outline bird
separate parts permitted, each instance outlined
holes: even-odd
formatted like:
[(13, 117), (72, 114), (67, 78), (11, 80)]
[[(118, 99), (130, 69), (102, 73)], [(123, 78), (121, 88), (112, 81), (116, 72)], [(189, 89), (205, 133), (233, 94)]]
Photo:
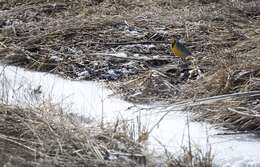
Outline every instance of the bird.
[(175, 38), (172, 40), (171, 47), (171, 51), (173, 55), (177, 57), (182, 59), (183, 61), (183, 63), (179, 65), (180, 68), (183, 74), (184, 75), (180, 78), (190, 78), (194, 76), (197, 78), (202, 76), (200, 69), (198, 68), (197, 61), (192, 55), (192, 54), (182, 43), (181, 44), (177, 38)]
[(171, 51), (176, 57), (181, 58), (187, 59), (186, 58), (191, 56), (192, 54), (182, 43), (181, 44), (177, 38), (175, 38), (172, 40), (171, 47)]

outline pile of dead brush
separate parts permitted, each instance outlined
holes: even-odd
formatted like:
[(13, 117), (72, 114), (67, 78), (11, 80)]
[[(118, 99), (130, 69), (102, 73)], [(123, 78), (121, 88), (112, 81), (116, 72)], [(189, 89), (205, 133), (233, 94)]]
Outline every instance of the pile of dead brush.
[[(260, 90), (260, 61), (259, 57), (260, 49), (259, 45), (260, 40), (260, 36), (255, 36), (233, 47), (238, 50), (244, 48), (246, 51), (241, 52), (237, 51), (231, 54), (229, 59), (220, 58), (215, 60), (217, 68), (198, 80), (189, 82), (183, 90), (186, 96), (195, 99), (205, 97), (233, 94), (240, 92), (251, 92)], [(233, 130), (256, 132), (260, 129), (260, 95), (252, 97), (246, 97), (242, 98), (238, 97), (228, 100), (217, 101), (210, 104), (194, 108), (196, 119), (205, 121), (206, 120), (212, 123), (220, 125)]]
[[(116, 80), (140, 73), (145, 70), (152, 62), (146, 62), (152, 59), (154, 55), (163, 55), (168, 50), (167, 45), (166, 36), (161, 36), (164, 34), (158, 34), (152, 27), (146, 26), (147, 22), (142, 19), (133, 19), (134, 16), (124, 17), (119, 15), (107, 14), (99, 12), (111, 5), (116, 6), (121, 4), (114, 4), (110, 1), (94, 5), (89, 5), (85, 1), (81, 3), (76, 1), (72, 3), (51, 1), (47, 3), (42, 1), (27, 1), (23, 6), (17, 1), (3, 3), (2, 8), (6, 9), (1, 12), (0, 29), (1, 33), (0, 40), (0, 57), (5, 63), (22, 66), (31, 69), (50, 72), (59, 74), (65, 77), (76, 79), (83, 79), (87, 80), (92, 79)], [(143, 41), (155, 41), (159, 40), (164, 42), (155, 46)], [(97, 7), (95, 13), (90, 14), (88, 13), (93, 7)], [(172, 60), (163, 60), (161, 64)]]
[[(88, 79), (118, 80), (112, 86), (116, 92), (124, 95), (126, 99), (137, 102), (162, 101), (172, 101), (205, 97), (254, 90), (259, 90), (259, 36), (260, 24), (259, 17), (260, 5), (258, 1), (245, 0), (237, 1), (213, 0), (164, 1), (160, 0), (150, 1), (120, 1), (104, 0), (99, 1), (91, 0), (70, 2), (54, 0), (46, 2), (41, 0), (35, 1), (29, 0), (17, 1), (1, 1), (0, 8), (4, 10), (0, 13), (0, 57), (4, 62), (40, 71), (46, 71), (59, 74), (65, 77), (76, 79)], [(195, 59), (190, 65), (186, 66), (184, 62), (171, 58), (168, 44), (174, 36), (178, 36), (185, 41), (186, 46), (191, 50)]]
[[(150, 100), (172, 101), (188, 99), (195, 97), (201, 98), (224, 94), (254, 90), (259, 90), (259, 84), (258, 82), (259, 78), (259, 29), (260, 31), (259, 17), (260, 3), (252, 1), (239, 1), (229, 2), (218, 0), (220, 1), (208, 1), (208, 4), (203, 1), (196, 1), (180, 4), (187, 8), (186, 10), (180, 10), (177, 5), (172, 11), (174, 21), (171, 27), (172, 29), (168, 31), (168, 36), (180, 36), (187, 41), (186, 45), (189, 47), (193, 54), (194, 60), (188, 65), (181, 61), (174, 61), (163, 64), (156, 67), (151, 67), (147, 69), (150, 71), (137, 76), (128, 78), (127, 80), (121, 80), (117, 87), (116, 91), (121, 92), (125, 90), (125, 95), (129, 94), (129, 98), (142, 102), (144, 98)], [(167, 85), (166, 89), (157, 85)], [(164, 20), (168, 18), (165, 16), (160, 18)], [(156, 85), (151, 82), (158, 80)], [(147, 82), (144, 84), (144, 77)], [(155, 73), (157, 75), (149, 75)]]
[[(188, 68), (188, 77), (181, 81), (181, 76), (185, 76), (186, 71), (178, 70), (179, 65), (171, 65), (171, 69), (164, 70), (160, 67), (153, 70), (143, 76), (139, 76), (124, 82), (119, 86), (119, 92), (125, 90), (129, 93), (128, 97), (142, 102), (144, 98), (150, 101), (166, 100), (171, 101), (191, 99), (195, 101), (205, 98), (224, 95), (254, 91), (260, 91), (260, 61), (259, 57), (260, 49), (259, 45), (260, 41), (260, 23), (259, 16), (260, 6), (259, 2), (251, 1), (218, 1), (210, 1), (207, 3), (200, 1), (203, 5), (196, 6), (202, 10), (200, 13), (194, 11), (189, 7), (199, 5), (194, 2), (186, 6), (189, 13), (185, 15), (185, 10), (182, 14), (183, 24), (187, 27), (173, 27), (173, 29), (189, 36), (188, 42), (193, 46), (189, 46), (193, 52), (194, 60)], [(215, 101), (210, 104), (192, 108), (198, 120), (205, 120), (225, 127), (229, 129), (244, 131), (255, 131), (260, 128), (259, 115), (259, 96), (252, 97), (234, 98), (230, 100)], [(214, 10), (218, 6), (218, 11)], [(156, 84), (153, 83), (156, 79)], [(179, 73), (178, 77), (175, 76)]]
[[(258, 132), (260, 128), (260, 94), (253, 97), (246, 97), (242, 98), (238, 97), (228, 100), (217, 101), (207, 105), (203, 105), (199, 107), (195, 107), (194, 110), (196, 114), (197, 120), (209, 121), (209, 122), (223, 126), (229, 129), (237, 130), (242, 131)], [(244, 63), (234, 64), (221, 68), (214, 74), (210, 75), (199, 81), (192, 83), (194, 90), (189, 89), (187, 94), (192, 95), (195, 97), (207, 97), (211, 96), (232, 94), (238, 92), (251, 92), (260, 90), (260, 61), (255, 60), (251, 63)]]
[(239, 133), (243, 132), (250, 133), (257, 133), (258, 135), (260, 128), (260, 102), (259, 100), (260, 96), (260, 92), (257, 96), (240, 98), (235, 98), (227, 100), (223, 100), (215, 102), (194, 107), (193, 106), (194, 119), (197, 121), (207, 121), (221, 127), (224, 127), (231, 130), (238, 131)]
[(0, 107), (0, 113), (1, 117), (0, 122), (0, 143), (1, 147), (0, 151), (1, 163), (0, 161), (1, 166), (110, 166), (139, 166), (145, 164), (145, 158), (142, 154), (142, 147), (131, 140), (129, 138), (126, 131), (120, 125), (112, 127), (102, 128), (96, 125), (90, 120), (75, 116), (76, 115), (66, 114), (59, 110), (55, 106), (35, 108), (22, 108), (14, 106), (9, 106), (1, 104)]

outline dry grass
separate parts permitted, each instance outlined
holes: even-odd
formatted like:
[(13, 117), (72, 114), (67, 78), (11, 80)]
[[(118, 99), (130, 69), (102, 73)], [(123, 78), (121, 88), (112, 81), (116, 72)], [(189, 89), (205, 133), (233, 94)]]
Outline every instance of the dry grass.
[[(126, 98), (136, 102), (165, 101), (173, 101), (185, 99), (191, 99), (244, 91), (259, 90), (260, 85), (259, 81), (260, 61), (259, 57), (260, 7), (259, 1), (251, 0), (212, 0), (208, 1), (202, 0), (191, 0), (185, 1), (175, 0), (135, 1), (103, 0), (60, 1), (54, 0), (49, 2), (28, 0), (22, 1), (1, 1), (0, 6), (3, 10), (0, 14), (1, 18), (0, 25), (1, 30), (0, 39), (0, 57), (7, 63), (21, 66), (36, 70), (56, 73), (66, 77), (77, 79), (89, 79), (118, 80), (112, 86), (116, 92), (122, 93)], [(186, 46), (189, 47), (195, 58), (191, 64), (187, 65), (183, 62), (171, 57), (169, 51), (169, 42), (174, 36), (178, 36), (185, 41)], [(223, 110), (230, 108), (226, 106), (209, 114), (207, 107), (199, 109), (198, 113), (203, 113), (201, 118), (205, 118), (204, 114), (206, 110), (209, 119), (217, 117), (219, 121), (228, 125), (242, 119), (246, 124), (252, 119), (236, 111), (236, 116), (223, 114)], [(125, 52), (127, 57), (119, 58), (111, 54)], [(252, 126), (246, 126), (248, 130), (254, 130), (248, 127), (258, 127), (258, 121), (252, 121)], [(239, 105), (234, 107), (245, 107), (249, 110), (248, 106), (243, 104), (248, 101), (241, 100)], [(145, 44), (128, 44), (126, 43), (151, 42), (153, 46)], [(239, 122), (236, 129), (243, 129), (243, 123)], [(259, 102), (256, 98), (252, 104), (258, 106)]]
[(211, 152), (211, 150), (209, 150), (205, 153), (199, 149), (197, 149), (192, 152), (190, 152), (187, 148), (183, 148), (183, 152), (178, 157), (172, 156), (169, 158), (168, 162), (168, 166), (171, 167), (209, 167), (213, 166), (213, 156)]
[[(227, 59), (222, 58), (218, 60), (215, 60), (216, 64), (216, 70), (208, 72), (203, 78), (187, 83), (184, 90), (186, 97), (207, 97), (219, 95), (230, 94), (238, 92), (260, 91), (260, 60), (258, 56), (260, 49), (258, 43), (260, 36), (256, 36), (255, 38), (249, 39), (234, 46), (233, 48), (243, 50), (242, 54), (238, 52), (230, 54), (231, 58)], [(223, 126), (229, 129), (243, 131), (257, 132), (260, 127), (259, 116), (260, 112), (259, 107), (259, 94), (258, 96), (241, 98), (236, 97), (230, 100), (225, 100), (214, 102), (208, 105), (204, 105), (194, 108), (196, 120), (204, 121), (208, 121), (217, 125)], [(240, 49), (244, 47), (246, 49)]]
[(1, 149), (0, 153), (1, 161), (1, 166), (79, 166), (142, 166), (145, 162), (145, 156), (142, 155), (142, 147), (130, 139), (127, 134), (128, 132), (119, 124), (117, 127), (107, 126), (107, 128), (102, 129), (93, 122), (87, 119), (64, 113), (57, 106), (49, 104), (38, 108), (21, 108), (14, 106), (9, 106), (1, 104), (0, 109), (0, 113), (1, 117), (0, 122), (0, 141)]
[(250, 58), (246, 59), (242, 57), (240, 62), (237, 58), (235, 61), (237, 62), (218, 62), (220, 63), (217, 70), (213, 73), (206, 76), (202, 79), (190, 82), (189, 84), (191, 84), (193, 89), (189, 89), (187, 92), (189, 91), (190, 95), (196, 95), (200, 97), (205, 97), (218, 95), (223, 94), (227, 94), (237, 92), (244, 92), (249, 91), (260, 90), (260, 84), (259, 80), (260, 74), (260, 65), (257, 60), (254, 61), (255, 58), (250, 61)]
[(236, 98), (229, 100), (215, 102), (207, 105), (203, 105), (198, 107), (194, 107), (194, 111), (196, 111), (194, 114), (194, 119), (198, 121), (207, 121), (216, 125), (222, 127), (236, 131), (243, 131), (247, 133), (259, 133), (260, 125), (260, 114), (259, 95), (254, 97), (240, 98)]
[(210, 151), (204, 154), (199, 149), (191, 153), (184, 149), (182, 153), (177, 156), (167, 154), (161, 156), (162, 159), (159, 159), (152, 154), (148, 154), (142, 146), (131, 138), (131, 128), (123, 121), (118, 121), (114, 124), (105, 124), (105, 128), (101, 128), (99, 123), (84, 117), (72, 114), (64, 113), (60, 106), (45, 101), (41, 106), (28, 108), (16, 106), (12, 106), (3, 104), (0, 105), (0, 156), (1, 160), (0, 165), (9, 167), (24, 166), (86, 166), (95, 167), (100, 166), (104, 167), (147, 166), (171, 166), (175, 167), (188, 166), (212, 166), (212, 162), (213, 158)]

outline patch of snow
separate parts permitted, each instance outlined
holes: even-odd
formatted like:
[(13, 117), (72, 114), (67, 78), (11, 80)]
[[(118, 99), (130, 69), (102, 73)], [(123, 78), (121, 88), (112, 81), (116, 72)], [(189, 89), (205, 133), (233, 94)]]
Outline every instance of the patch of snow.
[(164, 34), (164, 35), (168, 34), (168, 31), (160, 29), (160, 30), (157, 31), (158, 34)]
[(122, 52), (118, 52), (118, 53), (113, 54), (118, 57), (128, 57), (126, 53)]
[(79, 80), (82, 79), (84, 79), (90, 77), (90, 75), (89, 71), (83, 71), (79, 73), (77, 73), (77, 75)]
[(57, 62), (64, 60), (63, 59), (57, 56), (52, 55), (54, 56), (52, 56), (48, 59), (56, 61)]
[(155, 59), (157, 58), (159, 58), (163, 57), (159, 55), (155, 55), (151, 57)]
[[(44, 99), (51, 96), (53, 101), (60, 102), (65, 109), (69, 107), (68, 111), (99, 120), (103, 117), (105, 121), (114, 121), (118, 119), (125, 119), (134, 127), (145, 127), (149, 130), (153, 128), (149, 138), (149, 148), (164, 152), (164, 145), (170, 152), (180, 152), (180, 146), (187, 145), (188, 142), (187, 119), (186, 113), (177, 111), (181, 109), (175, 109), (159, 123), (158, 123), (164, 113), (162, 109), (152, 105), (146, 106), (140, 105), (136, 105), (126, 102), (115, 97), (111, 97), (112, 91), (104, 87), (102, 83), (82, 81), (72, 81), (63, 79), (55, 75), (45, 73), (33, 72), (25, 70), (21, 68), (8, 66), (6, 67), (1, 66), (2, 75), (0, 76), (1, 80), (0, 89), (1, 97), (8, 96), (9, 103), (14, 103), (25, 104), (27, 101), (36, 103), (40, 101), (39, 99)], [(216, 166), (233, 166), (237, 167), (244, 166), (260, 166), (260, 140), (256, 136), (242, 135), (223, 136), (215, 135), (223, 131), (219, 129), (216, 129), (210, 125), (205, 123), (190, 122), (190, 135), (193, 146), (201, 147), (203, 150), (207, 150), (210, 145), (215, 156), (214, 162)], [(25, 90), (39, 90), (42, 92), (37, 94), (37, 99), (33, 100), (32, 94)], [(107, 73), (114, 73), (115, 71), (109, 71)], [(138, 130), (134, 132), (138, 135)], [(85, 75), (83, 71), (82, 75)]]
[(157, 47), (153, 44), (148, 44), (150, 45), (142, 45), (142, 46), (147, 48), (148, 49), (153, 49)]

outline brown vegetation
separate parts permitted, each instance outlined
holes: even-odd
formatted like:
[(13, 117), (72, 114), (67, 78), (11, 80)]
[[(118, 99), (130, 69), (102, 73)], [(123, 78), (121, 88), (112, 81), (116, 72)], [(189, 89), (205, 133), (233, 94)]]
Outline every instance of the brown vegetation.
[[(127, 99), (136, 102), (165, 101), (179, 101), (185, 99), (193, 99), (240, 92), (259, 90), (260, 86), (259, 78), (260, 74), (259, 44), (260, 40), (260, 2), (253, 0), (194, 0), (182, 1), (178, 0), (132, 1), (103, 0), (99, 1), (84, 0), (71, 2), (54, 0), (49, 2), (28, 0), (20, 1), (1, 1), (0, 6), (1, 10), (0, 17), (0, 55), (2, 60), (9, 64), (13, 64), (36, 70), (57, 73), (63, 76), (78, 79), (90, 79), (117, 80), (109, 85)], [(253, 98), (249, 97), (242, 99), (233, 99), (232, 102), (224, 101), (215, 103), (211, 106), (205, 105), (194, 109), (201, 119), (223, 124), (228, 128), (240, 130), (254, 130), (260, 127), (258, 116), (259, 96)], [(174, 36), (178, 36), (185, 41), (185, 45), (189, 47), (195, 58), (193, 62), (188, 64), (172, 57), (169, 52), (169, 42)], [(222, 107), (214, 108), (218, 105)]]
[(173, 156), (169, 159), (168, 164), (169, 167), (212, 167), (213, 165), (213, 157), (211, 151), (212, 150), (209, 150), (205, 153), (199, 149), (194, 150), (193, 152), (189, 151), (189, 149), (185, 148), (183, 148), (182, 153), (181, 152), (180, 156), (176, 157)]
[(116, 126), (107, 125), (107, 128), (100, 128), (98, 124), (86, 118), (79, 117), (75, 115), (67, 114), (63, 113), (57, 106), (51, 104), (36, 108), (21, 108), (17, 106), (9, 106), (1, 104), (0, 107), (0, 113), (1, 117), (0, 122), (0, 145), (1, 147), (0, 152), (1, 166), (15, 167), (16, 166), (100, 166), (116, 166), (114, 167), (123, 166), (141, 166), (145, 164), (146, 159), (143, 154), (142, 147), (129, 138), (127, 129), (119, 124)]

